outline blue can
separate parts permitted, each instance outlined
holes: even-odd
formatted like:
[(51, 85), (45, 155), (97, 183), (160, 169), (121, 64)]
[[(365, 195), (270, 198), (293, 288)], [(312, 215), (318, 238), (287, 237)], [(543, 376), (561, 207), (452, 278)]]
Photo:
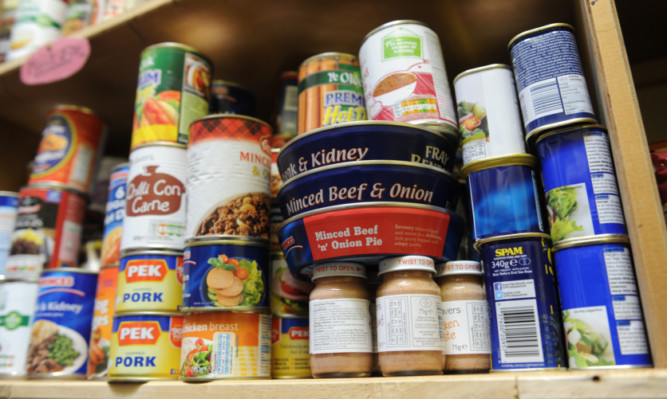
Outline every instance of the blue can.
[(10, 251), (12, 239), (12, 235), (16, 222), (19, 202), (18, 193), (5, 191), (0, 191), (0, 275), (5, 275), (6, 261)]
[(27, 358), (26, 370), (29, 377), (50, 377), (85, 378), (87, 369), (88, 349), (95, 302), (95, 292), (97, 285), (97, 274), (73, 268), (61, 268), (42, 272), (39, 281), (36, 308)]
[(106, 212), (104, 222), (104, 229), (101, 254), (101, 262), (102, 266), (117, 265), (120, 259), (120, 245), (122, 230), (122, 225), (125, 213), (126, 188), (129, 171), (129, 163), (123, 163), (115, 166), (110, 175), (108, 190), (108, 195), (106, 205)]
[(472, 224), (472, 237), (473, 241), (500, 235), (530, 232), (541, 233), (545, 232), (542, 220), (541, 209), (535, 173), (536, 160), (534, 156), (526, 154), (517, 154), (509, 156), (497, 157), (469, 163), (463, 168), (462, 173), (467, 176), (467, 186), (470, 204)]
[(485, 282), (488, 302), (491, 310), (490, 327), (491, 337), (492, 371), (500, 371), (527, 369), (557, 369), (565, 366), (564, 348), (560, 309), (554, 271), (551, 262), (548, 234), (528, 233), (495, 237), (478, 242), (485, 273)]
[(223, 113), (244, 115), (254, 117), (255, 115), (255, 97), (251, 92), (237, 83), (221, 80), (214, 80), (211, 84), (211, 97), (209, 103), (209, 114), (219, 114)]
[(607, 235), (594, 237), (563, 245), (554, 245), (554, 257), (557, 273), (570, 368), (578, 369), (601, 368), (650, 367), (652, 363), (647, 340), (638, 289), (627, 236), (617, 235)]
[(574, 28), (568, 24), (556, 23), (523, 32), (510, 41), (509, 46), (526, 135), (526, 139), (530, 141), (546, 130), (576, 123), (596, 123), (596, 119), (590, 98), (574, 35)]
[(269, 281), (271, 261), (268, 240), (249, 237), (216, 236), (193, 238), (187, 242), (183, 260), (183, 311), (222, 310), (247, 311), (255, 311), (269, 306)]
[(548, 212), (551, 235), (554, 243), (564, 240), (577, 240), (583, 237), (604, 234), (628, 234), (625, 222), (606, 130), (597, 124), (578, 127), (560, 129), (541, 136), (537, 142), (537, 150), (541, 163), (546, 206)]

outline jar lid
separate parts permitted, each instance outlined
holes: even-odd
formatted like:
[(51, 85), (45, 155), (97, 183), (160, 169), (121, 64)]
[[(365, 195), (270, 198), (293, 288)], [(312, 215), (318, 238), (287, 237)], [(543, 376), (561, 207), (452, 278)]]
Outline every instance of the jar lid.
[(451, 261), (438, 264), (436, 268), (437, 272), (436, 277), (440, 277), (452, 275), (483, 275), (483, 269), (481, 263), (476, 261), (466, 260), (460, 260), (458, 261)]
[(366, 271), (364, 266), (360, 264), (351, 262), (338, 262), (334, 263), (329, 263), (318, 265), (313, 267), (313, 272), (312, 281), (322, 277), (340, 277), (344, 276), (366, 278)]
[(410, 255), (406, 256), (403, 256), (385, 259), (380, 262), (378, 276), (388, 272), (406, 270), (427, 271), (435, 273), (435, 264), (432, 258), (425, 256)]

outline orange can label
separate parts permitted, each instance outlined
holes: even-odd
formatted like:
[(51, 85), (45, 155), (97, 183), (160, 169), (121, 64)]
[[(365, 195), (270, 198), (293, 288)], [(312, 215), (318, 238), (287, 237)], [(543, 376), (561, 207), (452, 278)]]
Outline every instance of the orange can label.
[(112, 325), (116, 292), (118, 272), (118, 267), (104, 267), (99, 271), (91, 332), (87, 376), (101, 378), (106, 377), (108, 369), (109, 353), (112, 331)]

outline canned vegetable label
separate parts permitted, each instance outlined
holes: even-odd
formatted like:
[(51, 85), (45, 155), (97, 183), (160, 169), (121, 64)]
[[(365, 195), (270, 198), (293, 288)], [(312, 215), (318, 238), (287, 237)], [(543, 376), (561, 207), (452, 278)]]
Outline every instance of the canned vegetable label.
[(118, 286), (116, 298), (116, 312), (155, 311), (162, 311), (171, 312), (179, 310), (182, 302), (183, 261), (182, 256), (175, 253), (171, 254), (163, 253), (148, 253), (144, 254), (140, 252), (121, 257), (120, 265), (118, 269)]
[(120, 246), (122, 231), (122, 225), (125, 213), (126, 193), (127, 180), (129, 172), (129, 166), (125, 165), (114, 170), (110, 177), (108, 192), (108, 198), (106, 204), (106, 214), (104, 222), (104, 231), (101, 255), (101, 261), (103, 266), (117, 264), (120, 258)]
[(312, 376), (310, 366), (309, 343), (309, 322), (308, 318), (285, 318), (273, 317), (272, 321), (271, 340), (271, 374), (273, 378), (307, 378)]
[(109, 364), (109, 354), (111, 338), (111, 331), (114, 313), (118, 275), (118, 267), (104, 267), (99, 271), (91, 331), (89, 350), (89, 357), (87, 373), (87, 377), (106, 377)]
[(26, 359), (30, 338), (30, 328), (34, 316), (38, 285), (31, 282), (9, 281), (0, 284), (0, 375), (21, 376), (25, 375)]

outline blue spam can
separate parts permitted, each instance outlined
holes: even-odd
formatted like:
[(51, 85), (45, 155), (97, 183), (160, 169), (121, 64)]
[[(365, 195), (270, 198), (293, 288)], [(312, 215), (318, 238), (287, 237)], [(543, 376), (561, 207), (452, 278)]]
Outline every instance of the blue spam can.
[(237, 83), (221, 80), (213, 80), (210, 90), (211, 97), (209, 101), (209, 114), (215, 114), (226, 113), (243, 115), (255, 117), (255, 96), (247, 89)]
[(536, 158), (528, 154), (516, 154), (471, 162), (463, 168), (462, 174), (467, 176), (467, 186), (469, 198), (473, 241), (500, 235), (530, 232), (540, 233), (545, 232), (542, 220), (539, 192), (535, 175)]
[(269, 307), (269, 279), (271, 263), (269, 244), (268, 240), (250, 237), (232, 236), (195, 237), (187, 241), (183, 259), (183, 304), (182, 311), (227, 310), (242, 311), (254, 311)]
[(540, 158), (546, 205), (552, 240), (555, 243), (565, 240), (576, 240), (582, 237), (603, 234), (627, 234), (627, 230), (616, 180), (613, 162), (606, 130), (600, 125), (587, 125), (585, 126), (559, 129), (541, 136), (537, 142), (537, 152)]
[(547, 130), (577, 123), (596, 123), (596, 119), (590, 98), (574, 34), (574, 28), (568, 24), (556, 23), (523, 32), (512, 39), (509, 43), (509, 47), (526, 136), (526, 140), (530, 142)]
[(458, 181), (453, 174), (432, 166), (400, 161), (361, 161), (354, 163), (331, 165), (307, 172), (285, 182), (277, 193), (283, 217), (287, 219), (306, 212), (328, 207), (348, 204), (378, 202), (391, 202), (421, 204), (449, 209), (454, 208), (458, 195)]
[(95, 292), (97, 285), (97, 274), (74, 268), (61, 268), (44, 271), (39, 278), (36, 309), (26, 363), (26, 370), (29, 377), (36, 378), (52, 377), (75, 378), (85, 378), (87, 369), (88, 350), (95, 300)]
[(12, 237), (16, 222), (19, 202), (18, 193), (5, 191), (0, 191), (0, 275), (4, 276), (5, 272), (7, 258), (10, 252)]
[(602, 235), (565, 244), (556, 244), (553, 248), (565, 329), (569, 367), (574, 369), (607, 368), (650, 367), (652, 363), (649, 348), (628, 238), (622, 235)]
[(531, 369), (557, 369), (566, 367), (560, 309), (555, 276), (550, 257), (550, 244), (548, 235), (540, 233), (527, 233), (494, 237), (477, 242), (484, 268), (487, 297), (491, 311), (490, 326), (492, 361), (492, 371), (526, 370)]

